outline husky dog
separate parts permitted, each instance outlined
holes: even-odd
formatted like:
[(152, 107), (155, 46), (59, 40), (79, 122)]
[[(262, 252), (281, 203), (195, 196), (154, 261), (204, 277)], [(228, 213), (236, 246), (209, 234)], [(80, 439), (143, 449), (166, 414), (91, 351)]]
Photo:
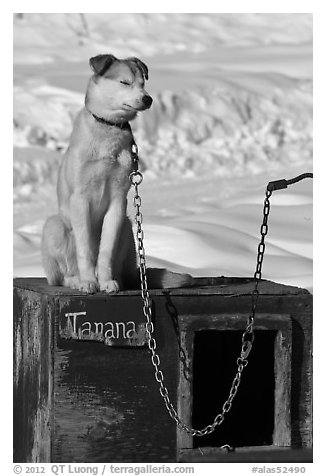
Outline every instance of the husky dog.
[[(103, 54), (91, 58), (89, 63), (94, 73), (88, 83), (84, 107), (77, 116), (72, 133), (68, 149), (63, 158), (59, 171), (57, 190), (59, 212), (47, 220), (44, 226), (42, 240), (42, 258), (47, 280), (50, 285), (62, 285), (88, 293), (103, 291), (107, 293), (115, 293), (123, 289), (130, 289), (139, 286), (135, 243), (130, 220), (126, 217), (127, 194), (131, 184), (129, 176), (133, 169), (131, 150), (134, 143), (129, 121), (135, 118), (138, 112), (150, 108), (152, 99), (145, 89), (145, 82), (148, 78), (148, 68), (142, 61), (134, 57), (121, 60), (110, 54)], [(185, 274), (173, 273), (164, 269), (148, 269), (148, 285), (153, 288), (178, 287), (191, 284), (192, 276)]]

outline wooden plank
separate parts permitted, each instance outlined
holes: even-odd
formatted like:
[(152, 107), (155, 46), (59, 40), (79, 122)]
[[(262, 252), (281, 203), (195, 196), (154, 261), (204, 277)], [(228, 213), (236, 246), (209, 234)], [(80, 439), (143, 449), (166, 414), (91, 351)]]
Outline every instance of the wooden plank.
[[(194, 285), (189, 287), (165, 290), (158, 289), (150, 290), (150, 294), (154, 296), (162, 296), (167, 292), (172, 296), (224, 295), (233, 297), (250, 295), (254, 288), (255, 282), (253, 278), (222, 277), (194, 278)], [(29, 289), (41, 293), (53, 296), (85, 296), (86, 294), (80, 291), (60, 286), (49, 286), (44, 278), (14, 278), (14, 286), (18, 288)], [(259, 285), (259, 290), (262, 295), (311, 295), (306, 289), (285, 285), (266, 280), (262, 280)], [(119, 297), (132, 295), (139, 296), (141, 292), (138, 290), (120, 291), (117, 295), (109, 295), (110, 299), (119, 299)], [(93, 299), (109, 296), (103, 292), (99, 292), (92, 296)]]
[(218, 448), (202, 448), (192, 452), (185, 450), (180, 454), (179, 462), (187, 463), (203, 463), (207, 462), (214, 463), (294, 463), (313, 463), (313, 453), (312, 448), (307, 449), (293, 449), (289, 447), (282, 448), (271, 446), (266, 446), (264, 447), (255, 447), (239, 448), (234, 451), (228, 452), (227, 450)]
[[(193, 371), (194, 336), (192, 332), (187, 332), (186, 328), (183, 325), (180, 329), (180, 348), (182, 351), (182, 359), (179, 360), (179, 373), (178, 398), (177, 407), (181, 420), (185, 422), (188, 426), (192, 427), (192, 418), (193, 400), (192, 395)], [(193, 437), (192, 435), (177, 428), (177, 455), (180, 455), (180, 449), (189, 448), (193, 448)]]
[(104, 296), (100, 299), (95, 300), (88, 296), (83, 298), (67, 297), (57, 300), (58, 306), (58, 328), (60, 337), (66, 339), (96, 341), (102, 342), (107, 345), (114, 346), (144, 346), (147, 342), (147, 337), (145, 325), (146, 320), (143, 314), (142, 303), (139, 298), (131, 296), (129, 298), (113, 299)]
[(14, 458), (14, 462), (49, 462), (51, 457), (52, 405), (53, 398), (52, 385), (53, 376), (52, 371), (53, 365), (52, 328), (50, 315), (47, 311), (47, 302), (41, 299), (38, 294), (30, 291), (15, 289), (14, 294)]
[(292, 371), (291, 367), (292, 357), (292, 328), (290, 316), (286, 316), (287, 324), (287, 329), (284, 327), (277, 332), (275, 340), (274, 351), (275, 397), (274, 420), (274, 424), (273, 445), (281, 447), (290, 447), (292, 443), (291, 424), (291, 393)]
[(292, 365), (291, 398), (291, 420), (292, 444), (299, 447), (307, 447), (312, 446), (312, 420), (313, 416), (312, 399), (313, 379), (312, 356), (312, 313), (307, 312), (310, 306), (303, 302), (302, 308), (305, 312), (301, 315), (295, 314), (292, 315), (293, 334)]
[[(132, 347), (124, 348), (106, 346), (93, 342), (80, 342), (60, 339), (56, 352), (55, 385), (55, 430), (53, 442), (53, 461), (58, 463), (81, 462), (99, 463), (108, 461), (114, 463), (175, 462), (175, 427), (168, 415), (161, 399), (147, 348)], [(174, 401), (175, 385), (170, 376), (170, 372), (165, 371), (166, 383), (171, 391), (171, 397)]]
[[(200, 314), (184, 314), (179, 316), (180, 329), (185, 332), (192, 332), (202, 330), (244, 330), (247, 322), (248, 314), (240, 313), (234, 313), (218, 312), (211, 314), (206, 313)], [(290, 318), (289, 314), (282, 314), (257, 312), (255, 318), (255, 324), (254, 328), (258, 330), (278, 330), (281, 328), (288, 329)]]

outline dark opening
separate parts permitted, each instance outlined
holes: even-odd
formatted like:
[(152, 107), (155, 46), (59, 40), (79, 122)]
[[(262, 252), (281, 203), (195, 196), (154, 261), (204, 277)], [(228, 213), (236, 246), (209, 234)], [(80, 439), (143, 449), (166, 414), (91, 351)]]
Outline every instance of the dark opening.
[[(215, 447), (227, 444), (234, 447), (271, 445), (273, 440), (274, 420), (274, 391), (275, 387), (274, 364), (274, 344), (276, 331), (259, 331), (255, 332), (255, 338), (248, 365), (244, 370), (238, 392), (233, 401), (231, 410), (226, 414), (224, 422), (210, 435), (202, 437), (193, 437), (194, 448), (209, 446)], [(237, 371), (236, 361), (241, 349), (241, 341), (242, 331), (210, 331), (195, 331), (193, 366), (193, 426), (200, 429), (213, 422), (216, 415), (222, 411), (222, 407), (229, 394), (230, 388)]]

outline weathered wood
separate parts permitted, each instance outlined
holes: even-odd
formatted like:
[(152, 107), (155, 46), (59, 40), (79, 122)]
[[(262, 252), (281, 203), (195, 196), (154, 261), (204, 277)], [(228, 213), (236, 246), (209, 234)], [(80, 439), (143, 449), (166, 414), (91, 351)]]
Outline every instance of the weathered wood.
[[(230, 297), (235, 297), (243, 295), (250, 295), (254, 285), (254, 278), (223, 277), (204, 277), (200, 278), (195, 278), (195, 286), (184, 288), (169, 289), (169, 296), (188, 296), (207, 295), (230, 295)], [(44, 278), (14, 278), (14, 286), (41, 293), (46, 293), (52, 296), (78, 296), (85, 297), (85, 293), (74, 289), (67, 288), (60, 286), (49, 286)], [(261, 280), (259, 287), (261, 294), (282, 295), (311, 295), (306, 289), (281, 284), (266, 280)], [(111, 299), (118, 299), (123, 296), (140, 295), (140, 290), (129, 290), (127, 291), (120, 291), (119, 294), (109, 296), (103, 292), (99, 292), (95, 295), (91, 296), (93, 300), (106, 298)], [(151, 295), (156, 296), (161, 296), (166, 294), (166, 290), (156, 289), (150, 291)]]
[(68, 299), (61, 299), (59, 303), (59, 336), (66, 339), (98, 341), (110, 346), (114, 345), (121, 346), (143, 346), (147, 342), (144, 317), (142, 314), (142, 303), (138, 298), (132, 297), (128, 300), (111, 300), (109, 307), (105, 299), (100, 300), (73, 298)]
[(286, 447), (291, 447), (291, 389), (292, 371), (291, 367), (292, 357), (292, 328), (290, 316), (287, 316), (288, 329), (280, 328), (275, 337), (274, 357), (275, 387), (275, 409), (273, 443), (275, 446)]
[[(49, 287), (43, 278), (22, 278), (14, 280), (14, 303), (15, 373), (14, 377), (15, 419), (14, 423), (15, 461), (64, 462), (172, 462), (194, 458), (199, 451), (194, 446), (194, 439), (176, 430), (175, 424), (170, 418), (159, 393), (146, 343), (140, 291), (126, 291), (112, 297), (102, 293), (91, 296), (62, 287)], [(252, 366), (255, 379), (256, 359), (265, 360), (264, 350), (259, 343), (259, 336), (268, 335), (267, 341), (273, 360), (269, 366), (269, 375), (275, 372), (274, 411), (274, 432), (266, 449), (276, 445), (301, 448), (312, 447), (312, 373), (311, 350), (312, 322), (312, 297), (306, 290), (263, 281), (260, 288), (256, 319), (257, 340), (254, 344)], [(171, 400), (187, 423), (192, 424), (192, 372), (194, 351), (194, 337), (197, 332), (224, 332), (229, 336), (241, 334), (250, 311), (253, 280), (249, 278), (198, 278), (196, 288), (151, 291), (156, 338), (163, 371)], [(224, 362), (217, 362), (212, 380), (218, 392), (219, 367)], [(246, 377), (252, 379), (249, 360), (248, 372), (245, 368), (242, 392), (246, 388)], [(235, 405), (246, 405), (245, 391), (242, 398)], [(229, 377), (233, 378), (236, 366)]]
[(199, 449), (191, 451), (183, 450), (180, 457), (180, 462), (204, 463), (208, 462), (229, 463), (313, 463), (313, 455), (312, 448), (298, 449), (284, 448), (268, 446), (269, 447), (252, 447), (240, 448), (230, 452), (225, 449), (207, 448)]
[(47, 304), (38, 293), (15, 288), (14, 293), (14, 400), (13, 408), (14, 412), (15, 443), (14, 448), (14, 461), (37, 462), (50, 461), (51, 437), (51, 430), (53, 414), (53, 390), (52, 386), (53, 354), (51, 315), (51, 309), (47, 309)]

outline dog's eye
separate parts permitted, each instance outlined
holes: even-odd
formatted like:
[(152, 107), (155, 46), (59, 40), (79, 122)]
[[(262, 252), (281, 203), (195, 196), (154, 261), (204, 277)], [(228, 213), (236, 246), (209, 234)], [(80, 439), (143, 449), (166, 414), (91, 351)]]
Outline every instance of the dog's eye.
[(126, 85), (130, 86), (131, 84), (131, 83), (125, 80), (121, 80), (120, 83)]

